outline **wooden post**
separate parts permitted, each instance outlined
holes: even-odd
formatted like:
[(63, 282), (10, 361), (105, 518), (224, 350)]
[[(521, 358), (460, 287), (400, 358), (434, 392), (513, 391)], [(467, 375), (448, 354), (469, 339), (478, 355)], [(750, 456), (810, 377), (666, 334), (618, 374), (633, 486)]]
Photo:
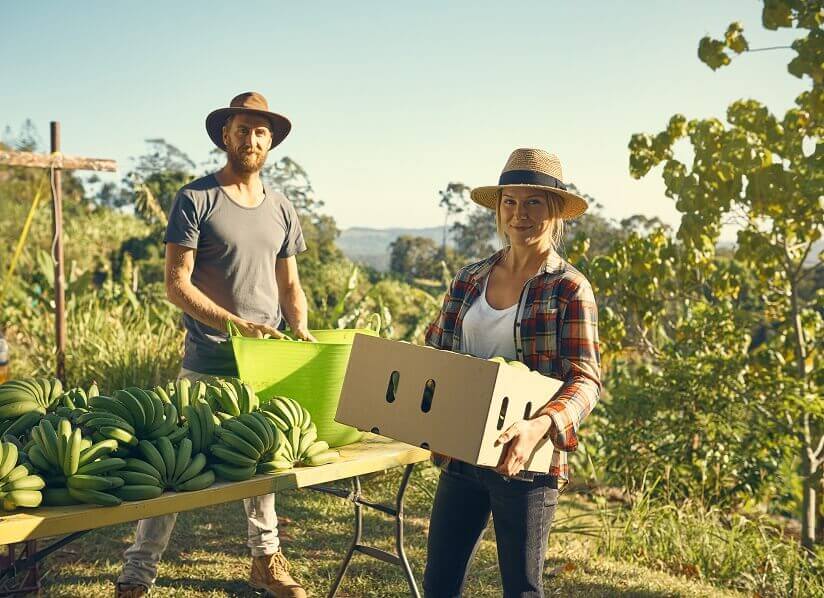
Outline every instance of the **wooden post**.
[[(54, 197), (53, 198), (53, 221), (54, 243), (53, 249), (54, 269), (55, 315), (56, 351), (56, 377), (66, 384), (65, 370), (66, 328), (64, 263), (62, 233), (63, 224), (62, 207), (62, 170), (55, 166), (51, 172)], [(60, 151), (60, 123), (53, 120), (50, 124), (51, 151), (53, 155)]]

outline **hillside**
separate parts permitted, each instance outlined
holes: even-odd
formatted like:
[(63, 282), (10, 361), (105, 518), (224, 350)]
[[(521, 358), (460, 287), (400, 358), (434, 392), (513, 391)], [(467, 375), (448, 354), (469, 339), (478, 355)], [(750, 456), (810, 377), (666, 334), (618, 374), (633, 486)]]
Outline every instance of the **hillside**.
[(396, 238), (403, 235), (418, 236), (430, 238), (439, 243), (442, 241), (443, 228), (437, 227), (413, 228), (391, 228), (383, 229), (356, 227), (343, 230), (336, 241), (337, 245), (349, 259), (366, 264), (380, 271), (388, 271), (389, 259), (389, 247)]

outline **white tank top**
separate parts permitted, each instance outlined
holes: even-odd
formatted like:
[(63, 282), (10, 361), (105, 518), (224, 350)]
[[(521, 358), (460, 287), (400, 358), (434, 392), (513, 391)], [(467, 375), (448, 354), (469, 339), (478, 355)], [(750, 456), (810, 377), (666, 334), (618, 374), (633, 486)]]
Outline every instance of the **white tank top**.
[(490, 306), (485, 297), (487, 282), (490, 276), (487, 276), (481, 293), (465, 314), (462, 326), (461, 348), (463, 353), (485, 359), (498, 356), (511, 360), (516, 360), (516, 350), (514, 338), (514, 326), (518, 304), (499, 310)]

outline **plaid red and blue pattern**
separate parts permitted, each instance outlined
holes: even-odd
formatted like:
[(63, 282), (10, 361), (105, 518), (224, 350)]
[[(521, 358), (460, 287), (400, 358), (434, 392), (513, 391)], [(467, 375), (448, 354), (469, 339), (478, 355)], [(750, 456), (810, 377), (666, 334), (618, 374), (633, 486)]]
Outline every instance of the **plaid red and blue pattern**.
[[(555, 448), (549, 473), (568, 480), (567, 452), (575, 451), (578, 444), (577, 431), (582, 421), (594, 408), (601, 392), (597, 308), (591, 285), (580, 272), (553, 253), (538, 273), (523, 286), (514, 326), (514, 335), (517, 357), (531, 369), (566, 382), (560, 390), (535, 416), (545, 414), (550, 416), (552, 423), (549, 434)], [(461, 268), (451, 283), (438, 316), (427, 328), (425, 343), (435, 348), (461, 352), (462, 324), (466, 312), (478, 297), (493, 266), (507, 253), (505, 248), (486, 260)]]

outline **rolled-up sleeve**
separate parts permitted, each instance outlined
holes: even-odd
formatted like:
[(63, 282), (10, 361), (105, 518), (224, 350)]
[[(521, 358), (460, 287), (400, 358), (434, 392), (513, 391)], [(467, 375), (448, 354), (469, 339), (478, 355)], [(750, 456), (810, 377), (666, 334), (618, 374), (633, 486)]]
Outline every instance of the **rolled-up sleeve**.
[(598, 314), (593, 291), (587, 282), (578, 286), (574, 293), (568, 300), (559, 329), (559, 357), (565, 383), (554, 398), (543, 408), (542, 413), (550, 416), (552, 422), (548, 435), (557, 449), (568, 452), (576, 450), (578, 444), (577, 431), (582, 421), (595, 407), (601, 392), (599, 343), (598, 336)]

